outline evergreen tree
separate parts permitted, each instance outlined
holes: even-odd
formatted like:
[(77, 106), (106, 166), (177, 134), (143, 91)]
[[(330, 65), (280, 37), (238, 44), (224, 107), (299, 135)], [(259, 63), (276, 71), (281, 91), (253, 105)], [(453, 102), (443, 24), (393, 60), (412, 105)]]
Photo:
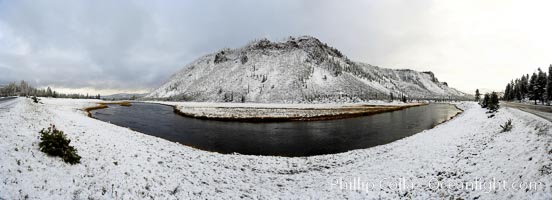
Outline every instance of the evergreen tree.
[(7, 85), (5, 89), (6, 91), (6, 96), (13, 96), (17, 95), (17, 86), (15, 82), (10, 82), (8, 86)]
[(514, 80), (511, 80), (510, 85), (510, 93), (509, 97), (508, 97), (510, 101), (512, 101), (516, 99), (516, 91), (515, 87), (516, 88)]
[(537, 104), (538, 97), (537, 84), (538, 75), (535, 73), (534, 72), (529, 81), (529, 83), (527, 89), (529, 100), (534, 100), (535, 104)]
[(481, 93), (480, 95), (479, 89), (476, 89), (475, 94), (475, 100), (477, 103), (480, 99)]
[(510, 99), (512, 91), (511, 90), (511, 85), (509, 82), (506, 86), (503, 99), (507, 101), (508, 101), (512, 100)]
[(53, 93), (51, 88), (49, 87), (47, 87), (46, 92), (46, 96), (48, 97), (52, 97)]
[(499, 101), (498, 94), (496, 92), (492, 92), (490, 96), (489, 102), (488, 105), (489, 110), (494, 111), (498, 110), (499, 106)]
[(25, 81), (23, 79), (20, 83), (19, 88), (20, 86), (20, 95), (23, 96), (28, 96), (30, 92), (30, 87), (28, 83)]
[(521, 90), (521, 83), (520, 79), (516, 79), (515, 82), (514, 92), (515, 98), (516, 99), (519, 101), (523, 100), (522, 99)]
[(547, 80), (547, 76), (545, 72), (543, 72), (539, 67), (538, 70), (538, 75), (536, 85), (536, 91), (538, 99), (539, 100), (540, 100), (542, 104), (544, 104), (546, 88)]
[(552, 101), (552, 63), (549, 67), (547, 79), (546, 90), (546, 99), (548, 103), (551, 99)]
[(489, 103), (490, 97), (491, 96), (487, 93), (486, 93), (483, 98), (482, 102), (480, 104), (482, 108), (487, 108)]
[(521, 99), (519, 100), (522, 100), (529, 97), (529, 74), (522, 76), (521, 80), (520, 81), (520, 91)]

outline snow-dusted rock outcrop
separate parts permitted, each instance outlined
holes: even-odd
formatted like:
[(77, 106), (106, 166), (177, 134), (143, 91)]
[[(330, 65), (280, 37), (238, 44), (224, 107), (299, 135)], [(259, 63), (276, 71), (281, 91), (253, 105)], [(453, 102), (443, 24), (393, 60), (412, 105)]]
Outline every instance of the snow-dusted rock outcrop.
[(403, 95), (414, 98), (444, 98), (465, 96), (465, 94), (455, 89), (451, 88), (444, 82), (439, 82), (432, 72), (419, 72), (411, 70), (397, 70), (381, 68), (367, 64), (351, 61), (338, 50), (323, 43), (314, 37), (304, 36), (296, 38), (292, 37), (282, 42), (271, 42), (266, 39), (256, 40), (243, 47), (235, 49), (225, 49), (202, 57), (187, 65), (182, 70), (175, 74), (163, 85), (149, 94), (145, 98), (162, 99), (170, 98), (179, 100), (221, 102), (255, 102), (266, 103), (333, 102), (358, 101), (387, 98), (392, 93), (396, 98)]

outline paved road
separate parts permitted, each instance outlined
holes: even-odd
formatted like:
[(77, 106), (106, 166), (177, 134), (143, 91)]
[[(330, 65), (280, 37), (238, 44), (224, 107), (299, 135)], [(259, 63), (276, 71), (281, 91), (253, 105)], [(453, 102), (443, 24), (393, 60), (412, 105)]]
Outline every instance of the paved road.
[(3, 97), (5, 98), (0, 98), (0, 111), (4, 110), (7, 107), (13, 104), (14, 103), (16, 102), (14, 100), (18, 97)]
[(552, 106), (538, 105), (509, 102), (501, 102), (500, 104), (506, 107), (509, 107), (518, 109), (538, 116), (552, 122)]
[(1, 102), (14, 99), (18, 97), (0, 97), (0, 102)]

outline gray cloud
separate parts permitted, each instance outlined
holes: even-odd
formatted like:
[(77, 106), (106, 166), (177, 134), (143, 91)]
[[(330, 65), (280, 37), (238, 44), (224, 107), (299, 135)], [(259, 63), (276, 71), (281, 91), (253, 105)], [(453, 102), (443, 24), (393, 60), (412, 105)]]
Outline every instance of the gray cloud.
[[(536, 8), (516, 5), (506, 5), (500, 2), (484, 3), (473, 1), (454, 2), (425, 0), (416, 2), (404, 0), (376, 1), (322, 1), (308, 0), (258, 1), (250, 0), (228, 1), (223, 0), (195, 1), (70, 1), (0, 1), (0, 83), (25, 79), (38, 86), (51, 86), (69, 88), (93, 88), (97, 90), (145, 90), (156, 87), (186, 64), (203, 55), (227, 47), (238, 47), (256, 38), (266, 37), (277, 41), (291, 35), (312, 35), (341, 50), (352, 59), (386, 67), (435, 71), (440, 79), (448, 81), (451, 85), (467, 90), (477, 87), (500, 87), (511, 78), (523, 73), (531, 72), (537, 65), (546, 66), (546, 53), (531, 53), (530, 48), (544, 49), (543, 45), (551, 40), (527, 40), (524, 32), (505, 33), (516, 29), (509, 26), (522, 25), (529, 31), (541, 31), (539, 37), (546, 37), (550, 30), (540, 30), (539, 26), (531, 26), (524, 23), (528, 20), (547, 20), (549, 16), (529, 16), (524, 19), (512, 17), (523, 11), (531, 12)], [(470, 75), (469, 71), (483, 66), (500, 69), (500, 75), (492, 81), (464, 81), (467, 76), (483, 79), (483, 75)], [(499, 57), (510, 56), (519, 51), (525, 55), (532, 54), (525, 68), (518, 67), (524, 60), (497, 61)], [(489, 13), (505, 15), (498, 18), (488, 18)], [(465, 72), (459, 69), (466, 67), (470, 69)]]

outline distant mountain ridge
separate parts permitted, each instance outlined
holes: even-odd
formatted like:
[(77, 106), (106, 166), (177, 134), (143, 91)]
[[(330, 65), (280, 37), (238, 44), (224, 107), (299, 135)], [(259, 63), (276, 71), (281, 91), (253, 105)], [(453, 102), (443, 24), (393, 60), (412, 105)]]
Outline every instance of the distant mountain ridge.
[(114, 94), (103, 96), (101, 97), (104, 99), (113, 100), (111, 99), (118, 100), (132, 100), (136, 99), (141, 98), (147, 95), (147, 93), (144, 94), (140, 93), (116, 93), (118, 94)]
[(281, 42), (272, 42), (266, 39), (256, 40), (243, 47), (234, 49), (224, 49), (214, 53), (203, 56), (187, 65), (180, 71), (175, 74), (162, 86), (148, 94), (145, 98), (158, 99), (168, 99), (192, 101), (226, 102), (292, 103), (309, 102), (353, 102), (387, 98), (391, 95), (398, 97), (403, 95), (412, 98), (463, 98), (465, 94), (451, 87), (445, 82), (440, 82), (432, 72), (419, 72), (407, 69), (387, 69), (363, 63), (351, 61), (338, 50), (310, 36), (292, 37)]

